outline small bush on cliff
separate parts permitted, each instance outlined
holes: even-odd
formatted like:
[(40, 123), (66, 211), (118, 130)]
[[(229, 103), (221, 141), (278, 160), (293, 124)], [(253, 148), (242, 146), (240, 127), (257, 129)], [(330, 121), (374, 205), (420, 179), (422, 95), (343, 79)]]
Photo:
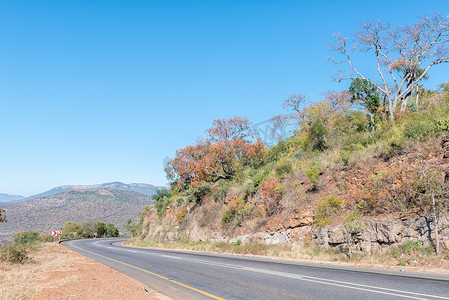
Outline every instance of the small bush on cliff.
[(328, 196), (323, 199), (318, 205), (315, 210), (315, 221), (319, 228), (329, 224), (332, 218), (338, 211), (341, 207), (342, 201), (338, 198), (334, 196)]
[(312, 184), (314, 188), (316, 188), (318, 184), (318, 182), (320, 175), (320, 168), (316, 164), (305, 169), (305, 174)]
[(159, 216), (163, 216), (162, 215), (165, 211), (167, 207), (171, 202), (171, 194), (169, 190), (166, 189), (156, 190), (156, 194), (152, 195), (151, 197), (154, 201), (154, 206), (157, 210)]
[(187, 213), (188, 212), (186, 207), (185, 207), (181, 209), (176, 213), (176, 218), (179, 225), (180, 225), (185, 221)]
[(282, 183), (277, 178), (271, 177), (266, 180), (260, 184), (260, 193), (264, 200), (266, 207), (266, 211), (268, 216), (272, 215), (279, 211), (283, 207), (280, 203), (284, 190)]
[(292, 173), (293, 169), (291, 163), (287, 161), (280, 161), (275, 168), (275, 173), (277, 177), (277, 178), (282, 179), (287, 175), (291, 173)]
[(343, 238), (347, 246), (347, 253), (350, 261), (352, 259), (352, 248), (360, 239), (360, 234), (365, 226), (362, 219), (362, 215), (356, 210), (354, 210), (344, 217), (343, 230)]
[(237, 225), (241, 224), (244, 220), (246, 218), (252, 215), (253, 206), (251, 206), (249, 202), (248, 204), (243, 197), (239, 197), (232, 200), (229, 205), (227, 210), (223, 212), (222, 217), (221, 224), (225, 227), (229, 225), (233, 222)]

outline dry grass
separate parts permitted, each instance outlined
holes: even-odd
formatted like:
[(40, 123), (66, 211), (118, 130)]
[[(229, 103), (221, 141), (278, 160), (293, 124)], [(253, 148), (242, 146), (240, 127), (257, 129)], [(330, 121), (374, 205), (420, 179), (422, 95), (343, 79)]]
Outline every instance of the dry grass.
[[(31, 261), (23, 265), (16, 265), (4, 263), (0, 263), (0, 293), (0, 299), (21, 299), (30, 297), (42, 291), (48, 285), (44, 282), (48, 277), (49, 271), (60, 271), (71, 270), (70, 263), (76, 263), (80, 258), (68, 256), (66, 251), (53, 244), (49, 243), (38, 247), (36, 250), (30, 253)], [(77, 279), (78, 277), (74, 276), (51, 282), (52, 287), (59, 287)]]
[(372, 254), (354, 253), (352, 261), (350, 261), (345, 253), (336, 248), (323, 249), (316, 246), (306, 245), (300, 248), (294, 248), (284, 245), (267, 245), (259, 243), (250, 243), (244, 244), (238, 243), (215, 243), (206, 241), (196, 242), (186, 240), (182, 240), (175, 242), (160, 242), (131, 240), (126, 243), (131, 246), (172, 249), (177, 249), (206, 252), (234, 254), (253, 255), (307, 261), (334, 263), (364, 267), (395, 269), (407, 269), (411, 271), (422, 271), (444, 273), (449, 273), (449, 251), (441, 254), (437, 256), (427, 249), (422, 248), (414, 251), (408, 251), (399, 246), (383, 252), (377, 252)]

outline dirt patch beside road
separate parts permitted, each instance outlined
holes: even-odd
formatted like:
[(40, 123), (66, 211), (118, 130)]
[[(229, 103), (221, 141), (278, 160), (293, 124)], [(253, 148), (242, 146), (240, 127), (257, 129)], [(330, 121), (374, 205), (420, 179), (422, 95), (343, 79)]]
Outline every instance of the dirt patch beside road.
[(50, 243), (40, 246), (38, 250), (31, 255), (32, 261), (23, 265), (14, 265), (0, 264), (0, 282), (0, 299), (117, 299), (170, 299), (154, 291), (144, 287), (127, 276), (119, 272), (72, 251), (60, 245)]

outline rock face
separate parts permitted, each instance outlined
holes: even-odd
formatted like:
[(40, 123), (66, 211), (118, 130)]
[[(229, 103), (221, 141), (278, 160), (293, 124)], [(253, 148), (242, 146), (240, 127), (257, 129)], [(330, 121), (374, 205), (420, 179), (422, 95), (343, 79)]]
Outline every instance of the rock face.
[[(222, 232), (217, 231), (213, 231), (206, 227), (201, 227), (198, 223), (194, 222), (187, 228), (181, 228), (173, 217), (170, 222), (164, 225), (150, 226), (146, 224), (146, 236), (150, 236), (159, 240), (170, 241), (174, 241), (181, 237), (187, 237), (193, 241), (227, 242), (232, 243), (239, 241), (243, 244), (253, 242), (268, 244), (288, 245), (292, 247), (302, 247), (306, 243), (317, 245), (324, 248), (333, 247), (346, 248), (347, 246), (344, 236), (343, 225), (319, 227), (315, 227), (310, 224), (306, 224), (293, 228), (288, 228), (271, 232), (266, 231), (262, 231), (230, 237), (225, 236)], [(399, 219), (385, 221), (367, 220), (363, 221), (362, 229), (358, 235), (356, 246), (357, 249), (364, 252), (369, 252), (382, 251), (387, 249), (391, 246), (400, 245), (405, 241), (412, 240), (420, 241), (422, 245), (426, 246), (432, 244), (435, 238), (433, 221), (425, 217), (416, 217), (407, 219)], [(441, 245), (449, 250), (449, 226), (441, 226), (439, 234)], [(440, 224), (449, 224), (449, 215), (441, 217)]]
[[(367, 220), (363, 222), (363, 228), (358, 235), (358, 240), (356, 244), (359, 250), (366, 252), (372, 252), (386, 249), (391, 246), (401, 244), (405, 241), (412, 240), (420, 241), (425, 246), (432, 244), (435, 238), (433, 221), (425, 217), (417, 217), (409, 219), (399, 219), (392, 221), (379, 221)], [(343, 234), (343, 229), (340, 225), (335, 227), (328, 226), (321, 228), (316, 228), (312, 230), (312, 242), (323, 247), (336, 246), (343, 247), (347, 247)], [(443, 225), (439, 232), (440, 241), (443, 246), (449, 246), (449, 228)], [(440, 224), (449, 224), (449, 215), (440, 217)]]

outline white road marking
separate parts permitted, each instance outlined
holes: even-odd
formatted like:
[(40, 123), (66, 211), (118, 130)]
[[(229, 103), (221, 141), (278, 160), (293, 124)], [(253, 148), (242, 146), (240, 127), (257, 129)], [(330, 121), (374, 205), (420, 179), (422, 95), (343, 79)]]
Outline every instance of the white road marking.
[[(317, 283), (364, 291), (412, 299), (417, 299), (424, 300), (428, 298), (419, 298), (422, 297), (428, 297), (438, 299), (449, 299), (448, 297), (439, 296), (419, 293), (387, 288), (373, 286), (335, 280), (314, 277), (279, 271), (261, 269), (259, 268), (248, 267), (222, 263), (217, 263), (209, 261), (205, 261), (200, 259), (184, 258), (170, 255), (154, 253), (143, 250), (131, 250), (116, 246), (114, 247), (106, 247), (107, 248), (122, 251), (132, 252), (136, 253), (140, 252), (142, 254), (162, 257), (179, 260), (188, 261), (196, 263), (241, 270), (263, 274), (299, 280)], [(100, 245), (93, 243), (97, 246)]]

